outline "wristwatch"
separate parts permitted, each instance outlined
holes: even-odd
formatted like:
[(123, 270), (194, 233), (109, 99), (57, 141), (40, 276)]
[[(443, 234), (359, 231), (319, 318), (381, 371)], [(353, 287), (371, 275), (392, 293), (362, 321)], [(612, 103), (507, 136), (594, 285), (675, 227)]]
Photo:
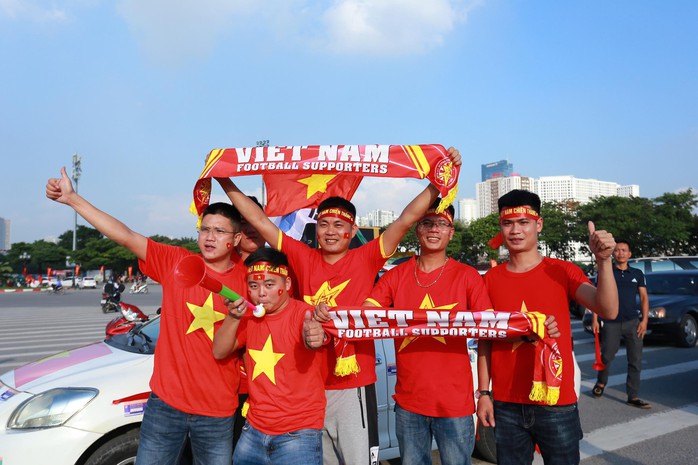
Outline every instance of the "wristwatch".
[(487, 390), (479, 390), (475, 392), (475, 398), (478, 399), (483, 396), (489, 396), (492, 400), (492, 395), (491, 391)]

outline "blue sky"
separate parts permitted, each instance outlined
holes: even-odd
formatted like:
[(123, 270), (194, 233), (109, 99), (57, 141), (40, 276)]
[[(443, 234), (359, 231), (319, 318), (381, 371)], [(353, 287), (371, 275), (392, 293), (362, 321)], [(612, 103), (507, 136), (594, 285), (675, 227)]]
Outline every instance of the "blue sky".
[[(508, 158), (518, 173), (529, 176), (566, 175), (640, 185), (644, 198), (698, 186), (698, 1), (646, 1), (396, 0), (211, 0), (76, 0), (72, 1), (0, 0), (0, 151), (2, 170), (0, 217), (12, 219), (12, 243), (57, 236), (73, 227), (73, 211), (44, 198), (44, 183), (79, 153), (83, 170), (78, 189), (91, 202), (145, 235), (194, 236), (194, 217), (188, 213), (191, 192), (207, 153), (213, 148), (253, 146), (257, 140), (268, 139), (274, 145), (359, 144), (440, 144), (458, 147), (464, 159), (459, 197), (474, 197), (481, 164)], [(366, 179), (354, 198), (360, 215), (375, 207), (399, 212), (427, 181)], [(242, 190), (259, 195), (262, 187), (259, 178), (238, 178)]]

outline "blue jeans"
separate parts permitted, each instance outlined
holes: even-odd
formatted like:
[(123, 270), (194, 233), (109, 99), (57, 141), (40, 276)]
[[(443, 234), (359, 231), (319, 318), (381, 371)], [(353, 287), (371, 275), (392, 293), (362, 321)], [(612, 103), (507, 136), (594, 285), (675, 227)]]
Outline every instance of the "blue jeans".
[(259, 431), (246, 422), (236, 446), (234, 454), (234, 465), (322, 465), (322, 431), (318, 429), (304, 429), (280, 435), (268, 435)]
[(431, 455), (432, 437), (436, 440), (442, 465), (470, 465), (474, 446), (475, 436), (474, 424), (472, 416), (460, 417), (430, 417), (408, 411), (396, 404), (396, 433), (398, 441), (402, 465), (430, 465), (432, 461)]
[(533, 460), (535, 445), (539, 446), (545, 465), (578, 465), (580, 460), (579, 442), (583, 437), (577, 404), (557, 406), (522, 404), (494, 401), (495, 433), (498, 465), (530, 465)]
[(136, 461), (140, 465), (176, 465), (184, 448), (187, 437), (190, 436), (194, 463), (198, 465), (231, 465), (232, 458), (233, 417), (213, 417), (188, 414), (171, 407), (153, 393), (148, 400), (140, 432), (140, 441)]

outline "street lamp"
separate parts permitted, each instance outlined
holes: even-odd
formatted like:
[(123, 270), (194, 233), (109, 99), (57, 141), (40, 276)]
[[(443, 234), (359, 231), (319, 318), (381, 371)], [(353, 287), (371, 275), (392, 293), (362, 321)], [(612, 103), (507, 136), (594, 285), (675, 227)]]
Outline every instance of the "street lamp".
[[(74, 189), (77, 194), (78, 191), (78, 181), (82, 172), (81, 167), (81, 158), (76, 152), (72, 158), (73, 165), (72, 172), (72, 177), (74, 184)], [(77, 247), (77, 210), (74, 213), (74, 222), (73, 239), (72, 250), (75, 251)]]
[(26, 278), (27, 271), (26, 273), (27, 265), (28, 261), (31, 259), (31, 255), (25, 251), (20, 254), (18, 258), (24, 261), (24, 265), (23, 274)]
[[(262, 196), (261, 203), (263, 207), (266, 206), (266, 190), (263, 178), (262, 179)], [(270, 140), (266, 139), (264, 140), (260, 140), (256, 141), (256, 147), (269, 147), (269, 141)]]

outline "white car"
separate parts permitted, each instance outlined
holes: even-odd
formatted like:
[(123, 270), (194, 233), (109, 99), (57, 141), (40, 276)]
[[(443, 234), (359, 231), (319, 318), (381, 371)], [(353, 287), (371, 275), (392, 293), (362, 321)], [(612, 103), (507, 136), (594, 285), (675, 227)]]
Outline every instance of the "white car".
[(96, 282), (94, 278), (95, 277), (83, 277), (79, 283), (79, 286), (81, 289), (86, 288), (91, 288), (96, 289)]
[[(149, 382), (153, 367), (153, 355), (159, 332), (159, 316), (144, 324), (137, 326), (127, 334), (118, 334), (104, 341), (65, 352), (34, 362), (0, 375), (0, 465), (134, 465), (138, 443), (139, 428), (149, 391)], [(394, 393), (396, 378), (395, 354), (393, 340), (376, 340), (376, 389), (379, 421), (380, 461), (400, 457), (395, 434)], [(494, 445), (494, 432), (489, 428), (478, 431), (476, 447), (483, 457), (493, 461)], [(470, 348), (471, 364), (475, 373), (475, 351)]]

